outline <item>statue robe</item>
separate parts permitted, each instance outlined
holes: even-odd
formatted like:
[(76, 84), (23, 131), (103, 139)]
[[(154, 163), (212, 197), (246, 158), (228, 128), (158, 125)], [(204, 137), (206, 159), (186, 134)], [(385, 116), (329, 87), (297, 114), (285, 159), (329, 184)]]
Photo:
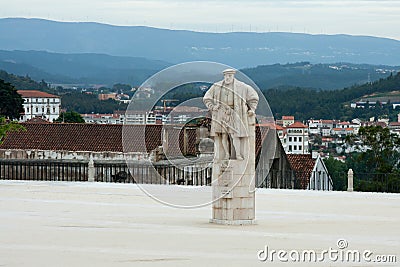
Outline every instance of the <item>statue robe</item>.
[(234, 78), (233, 85), (234, 100), (232, 114), (229, 125), (224, 126), (221, 122), (222, 122), (226, 119), (222, 117), (220, 110), (213, 110), (211, 108), (217, 105), (222, 106), (226, 103), (221, 103), (221, 92), (224, 85), (223, 80), (212, 85), (203, 98), (204, 104), (212, 111), (211, 131), (209, 135), (214, 136), (218, 133), (228, 133), (235, 137), (245, 137), (252, 136), (256, 133), (249, 132), (249, 127), (248, 126), (255, 123), (255, 115), (251, 116), (248, 115), (248, 111), (251, 110), (255, 111), (259, 98), (257, 92), (250, 86)]

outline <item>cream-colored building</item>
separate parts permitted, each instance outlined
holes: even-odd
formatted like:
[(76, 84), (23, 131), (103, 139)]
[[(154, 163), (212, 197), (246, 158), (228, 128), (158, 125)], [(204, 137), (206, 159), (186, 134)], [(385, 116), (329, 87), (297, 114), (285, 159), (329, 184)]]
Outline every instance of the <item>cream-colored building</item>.
[(22, 97), (25, 100), (23, 104), (24, 112), (21, 117), (20, 121), (24, 122), (33, 118), (38, 117), (45, 119), (52, 122), (60, 116), (61, 101), (59, 96), (50, 94), (45, 92), (34, 90), (18, 90), (18, 92)]
[(307, 126), (299, 122), (295, 122), (287, 127), (286, 133), (286, 145), (285, 150), (287, 154), (308, 154), (309, 152), (308, 128)]

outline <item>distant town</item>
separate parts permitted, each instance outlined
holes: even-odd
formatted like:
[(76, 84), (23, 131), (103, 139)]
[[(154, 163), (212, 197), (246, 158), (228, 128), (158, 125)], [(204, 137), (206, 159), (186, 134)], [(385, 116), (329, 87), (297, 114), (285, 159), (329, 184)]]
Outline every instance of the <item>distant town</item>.
[[(348, 153), (364, 151), (367, 149), (358, 137), (359, 127), (372, 126), (378, 126), (389, 129), (391, 133), (400, 135), (400, 112), (396, 121), (391, 121), (386, 117), (377, 118), (372, 117), (368, 120), (362, 120), (355, 118), (350, 121), (343, 121), (332, 119), (310, 119), (306, 121), (297, 121), (294, 116), (288, 115), (277, 118), (271, 127), (275, 129), (281, 143), (287, 154), (312, 154), (314, 158), (318, 155), (323, 158), (332, 157), (343, 162)], [(166, 124), (185, 124), (193, 120), (207, 115), (207, 110), (197, 107), (181, 106), (175, 107), (169, 105), (179, 101), (172, 99), (161, 100), (164, 106), (156, 106), (152, 111), (128, 110), (116, 111), (110, 114), (91, 113), (87, 114), (80, 114), (86, 123), (101, 124), (161, 125)], [(61, 100), (59, 96), (35, 90), (19, 90), (18, 92), (24, 99), (24, 111), (19, 122), (28, 122), (39, 118), (51, 123), (62, 116)], [(98, 93), (98, 100), (104, 100), (111, 99), (125, 103), (129, 103), (129, 94), (107, 93)], [(154, 94), (154, 90), (150, 88), (145, 88), (138, 90), (132, 87), (132, 91), (136, 91), (135, 97), (144, 99), (149, 98)], [(365, 101), (352, 104), (352, 108), (369, 108), (375, 106), (376, 102)], [(395, 109), (400, 103), (396, 101), (389, 104)], [(381, 101), (382, 106), (389, 103)], [(349, 136), (353, 142), (349, 145)]]

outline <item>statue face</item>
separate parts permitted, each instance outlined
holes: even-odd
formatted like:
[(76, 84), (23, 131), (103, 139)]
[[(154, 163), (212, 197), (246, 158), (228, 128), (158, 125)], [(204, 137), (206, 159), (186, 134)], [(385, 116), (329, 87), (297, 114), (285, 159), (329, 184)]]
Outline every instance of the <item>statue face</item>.
[(232, 83), (234, 79), (234, 74), (232, 73), (228, 73), (224, 74), (224, 83), (228, 85)]

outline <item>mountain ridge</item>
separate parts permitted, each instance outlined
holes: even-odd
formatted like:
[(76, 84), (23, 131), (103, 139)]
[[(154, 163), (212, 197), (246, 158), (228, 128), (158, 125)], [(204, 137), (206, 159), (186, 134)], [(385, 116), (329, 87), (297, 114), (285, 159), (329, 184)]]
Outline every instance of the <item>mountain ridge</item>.
[[(12, 51), (0, 50), (0, 68), (12, 73), (23, 76), (28, 75), (38, 81), (44, 80), (54, 84), (101, 84), (111, 86), (116, 83), (126, 83), (137, 87), (148, 78), (166, 67), (170, 66), (169, 62), (147, 60), (143, 58), (119, 57), (100, 54), (74, 54), (52, 53), (41, 51)], [(265, 89), (283, 86), (296, 86), (326, 90), (337, 89), (376, 80), (387, 77), (390, 73), (400, 71), (400, 66), (370, 65), (365, 65), (346, 63), (312, 64), (308, 62), (297, 62), (299, 63), (264, 65), (240, 70), (255, 82), (260, 88)]]
[(43, 50), (60, 53), (100, 53), (118, 56), (144, 57), (150, 59), (157, 59), (173, 63), (201, 60), (220, 62), (238, 68), (249, 67), (266, 64), (308, 61), (315, 63), (342, 62), (395, 65), (400, 65), (400, 41), (394, 39), (368, 36), (357, 36), (340, 34), (336, 35), (316, 35), (301, 33), (269, 32), (260, 33), (250, 32), (238, 32), (212, 33), (181, 30), (162, 29), (144, 26), (119, 26), (94, 22), (57, 22), (49, 20), (37, 19), (8, 18), (0, 20), (0, 49), (7, 50)]

